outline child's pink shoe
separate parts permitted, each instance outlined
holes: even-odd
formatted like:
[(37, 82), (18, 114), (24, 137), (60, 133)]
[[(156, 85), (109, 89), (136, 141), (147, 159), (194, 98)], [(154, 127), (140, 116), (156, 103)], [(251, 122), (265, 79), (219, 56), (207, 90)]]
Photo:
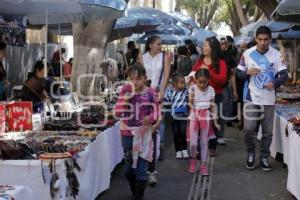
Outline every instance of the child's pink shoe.
[(192, 174), (196, 172), (197, 160), (196, 159), (192, 159), (190, 160), (189, 169), (189, 173), (193, 173)]
[(206, 165), (202, 164), (200, 167), (200, 172), (202, 175), (203, 176), (209, 176), (209, 173), (207, 169)]

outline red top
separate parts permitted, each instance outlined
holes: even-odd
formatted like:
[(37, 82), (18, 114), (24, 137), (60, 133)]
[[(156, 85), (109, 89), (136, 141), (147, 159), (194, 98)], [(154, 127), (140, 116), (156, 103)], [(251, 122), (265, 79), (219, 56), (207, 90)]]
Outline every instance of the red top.
[(67, 77), (71, 76), (72, 72), (72, 65), (68, 62), (64, 64), (63, 69), (63, 75)]
[(202, 59), (199, 59), (194, 66), (192, 70), (193, 71), (197, 72), (200, 68), (201, 69), (202, 64), (209, 67), (208, 68), (210, 73), (210, 76), (209, 85), (213, 87), (215, 91), (216, 94), (221, 94), (223, 91), (223, 87), (225, 84), (227, 80), (227, 66), (224, 60), (222, 59), (220, 59), (219, 64), (220, 70), (219, 68), (219, 73), (216, 73), (216, 72), (212, 66), (210, 65), (205, 64)]

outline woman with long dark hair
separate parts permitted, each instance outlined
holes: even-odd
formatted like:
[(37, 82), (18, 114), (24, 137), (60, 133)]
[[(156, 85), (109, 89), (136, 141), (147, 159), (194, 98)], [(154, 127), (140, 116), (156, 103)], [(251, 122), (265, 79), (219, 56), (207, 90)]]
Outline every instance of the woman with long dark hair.
[(177, 65), (177, 72), (178, 74), (182, 74), (184, 76), (188, 76), (192, 69), (192, 63), (191, 59), (189, 55), (189, 49), (185, 46), (179, 46), (177, 50), (178, 54)]
[(132, 66), (136, 64), (140, 64), (141, 62), (141, 53), (139, 49), (137, 48), (136, 48), (132, 50), (131, 55), (130, 61), (129, 65)]
[[(221, 115), (222, 111), (223, 91), (224, 86), (227, 80), (227, 66), (225, 61), (221, 57), (221, 50), (219, 41), (215, 37), (211, 37), (206, 39), (204, 43), (203, 49), (203, 53), (200, 58), (193, 67), (192, 71), (188, 77), (193, 78), (198, 70), (203, 68), (208, 69), (210, 74), (209, 85), (214, 88), (216, 94), (215, 98), (215, 102), (218, 107), (218, 122), (221, 126), (220, 130), (215, 130), (217, 138), (223, 138), (224, 134), (224, 122)], [(212, 139), (209, 143), (210, 156), (216, 156), (217, 139)]]
[(192, 43), (193, 44), (189, 44), (188, 47), (190, 55), (191, 60), (192, 62), (192, 66), (194, 66), (198, 60), (200, 55), (199, 56), (199, 52), (197, 50), (196, 46)]
[(162, 45), (160, 37), (156, 36), (152, 36), (147, 40), (145, 48), (145, 54), (143, 54), (142, 59), (143, 64), (146, 70), (147, 76), (151, 81), (151, 87), (159, 88), (159, 92), (160, 92), (162, 96), (167, 86), (170, 74), (171, 68), (172, 55), (168, 53), (163, 53), (162, 50)]
[(22, 89), (22, 100), (27, 101), (32, 101), (33, 105), (33, 112), (38, 112), (38, 110), (41, 106), (42, 102), (46, 100), (48, 97), (48, 95), (46, 91), (46, 85), (47, 87), (46, 81), (44, 77), (44, 65), (43, 61), (39, 60), (41, 61), (37, 61), (35, 65), (32, 73), (29, 73), (28, 78), (25, 83)]
[[(146, 74), (148, 79), (151, 83), (151, 87), (156, 88), (156, 90), (160, 95), (161, 100), (164, 96), (164, 93), (168, 83), (171, 70), (171, 62), (173, 58), (171, 54), (162, 52), (162, 43), (160, 37), (156, 36), (152, 36), (148, 38), (145, 49), (147, 51), (143, 54), (142, 58), (142, 62), (146, 70)], [(149, 166), (149, 173), (150, 171), (149, 181), (151, 185), (155, 185), (157, 182), (155, 170), (155, 158)], [(163, 122), (159, 125), (160, 141), (160, 158), (162, 159), (163, 148), (165, 127)], [(153, 138), (155, 145), (157, 140), (157, 134), (153, 134)], [(156, 153), (156, 146), (154, 151)], [(156, 156), (154, 154), (154, 159)], [(157, 130), (152, 130), (155, 131)]]

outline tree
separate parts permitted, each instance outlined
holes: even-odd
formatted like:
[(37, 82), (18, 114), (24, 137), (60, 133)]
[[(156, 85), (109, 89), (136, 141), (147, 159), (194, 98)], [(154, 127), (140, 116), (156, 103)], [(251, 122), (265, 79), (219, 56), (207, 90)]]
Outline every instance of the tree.
[(255, 4), (252, 0), (221, 0), (220, 4), (222, 5), (218, 10), (213, 20), (212, 19), (211, 28), (212, 26), (216, 30), (221, 22), (225, 22), (231, 29), (234, 35), (240, 35), (239, 31), (241, 27), (253, 22), (257, 21), (263, 14), (261, 10)]
[[(86, 22), (72, 24), (73, 32), (74, 54), (73, 66), (71, 80), (72, 89), (78, 93), (80, 98), (89, 96), (92, 101), (92, 97), (100, 93), (101, 89), (100, 86), (95, 83), (100, 81), (97, 79), (97, 75), (102, 74), (102, 70), (100, 66), (103, 60), (108, 38), (111, 32), (116, 21), (116, 19), (111, 19), (107, 20), (101, 20), (85, 23)], [(89, 75), (81, 79), (80, 80), (80, 75)], [(128, 5), (129, 0), (125, 0)], [(136, 1), (132, 3), (136, 3)]]
[(272, 13), (275, 9), (277, 5), (278, 5), (277, 0), (254, 0), (254, 2), (264, 13), (267, 18), (270, 19), (270, 17)]
[(182, 8), (188, 11), (191, 16), (199, 23), (202, 28), (204, 28), (208, 26), (210, 22), (213, 18), (219, 5), (220, 5), (220, 0), (192, 0), (194, 1), (188, 0), (178, 0), (176, 6), (176, 10)]
[[(102, 21), (92, 22), (85, 24), (79, 23), (73, 24), (74, 51), (74, 57), (72, 75), (71, 81), (73, 90), (85, 96), (91, 96), (100, 93), (100, 85), (95, 85), (96, 75), (102, 73), (100, 66), (104, 56), (104, 50), (107, 43), (107, 39), (112, 28), (114, 24), (115, 20), (100, 20)], [(89, 76), (80, 79), (80, 75), (88, 74)]]
[(232, 0), (222, 0), (221, 3), (222, 6), (220, 7), (219, 8), (215, 16), (210, 25), (210, 28), (213, 30), (218, 29), (220, 25), (222, 22), (227, 24), (231, 29), (234, 35), (238, 35), (239, 34), (239, 30), (242, 26), (241, 21), (240, 23), (239, 17), (236, 11), (235, 5)]
[(242, 25), (245, 26), (249, 23), (249, 21), (246, 17), (240, 1), (241, 0), (234, 0), (234, 4), (237, 11), (237, 13), (239, 17), (239, 19)]

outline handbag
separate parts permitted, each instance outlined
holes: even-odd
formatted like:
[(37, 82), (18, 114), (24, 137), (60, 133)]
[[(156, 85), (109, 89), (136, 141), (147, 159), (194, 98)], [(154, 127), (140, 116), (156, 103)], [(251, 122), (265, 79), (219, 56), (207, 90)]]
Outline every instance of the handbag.
[(165, 57), (165, 53), (163, 53), (162, 62), (162, 68), (159, 79), (158, 84), (156, 88), (156, 92), (159, 92), (160, 90), (160, 86), (162, 81), (164, 70)]

